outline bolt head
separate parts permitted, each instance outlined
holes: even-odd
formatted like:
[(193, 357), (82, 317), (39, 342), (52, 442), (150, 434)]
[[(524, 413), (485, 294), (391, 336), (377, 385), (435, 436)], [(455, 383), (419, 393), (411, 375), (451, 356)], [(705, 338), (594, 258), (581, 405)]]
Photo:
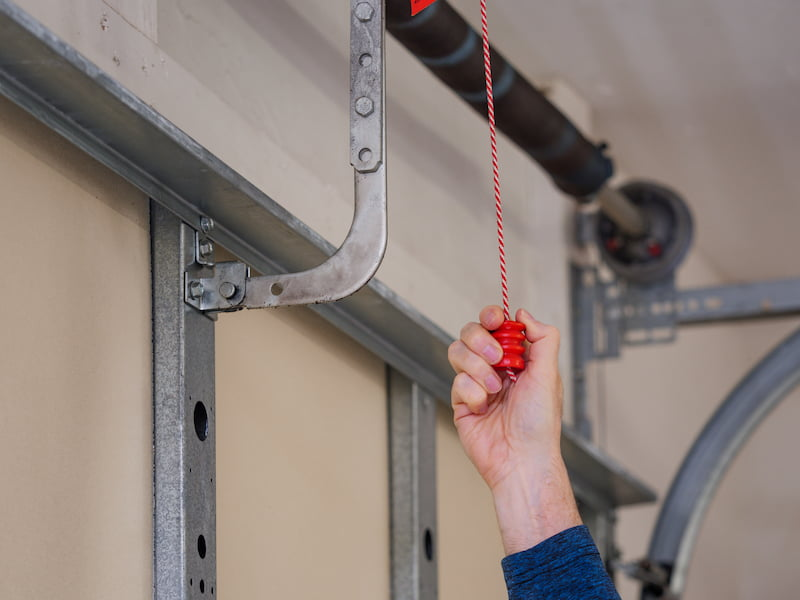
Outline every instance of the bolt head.
[(195, 299), (201, 298), (204, 292), (204, 286), (202, 282), (194, 280), (189, 283), (189, 294), (190, 298)]
[(355, 9), (355, 14), (358, 19), (363, 22), (367, 22), (371, 20), (374, 15), (374, 9), (369, 3), (365, 2), (360, 2)]
[(209, 217), (203, 216), (200, 221), (201, 230), (205, 233), (209, 233), (214, 228), (215, 224), (213, 220)]
[(355, 107), (356, 113), (363, 117), (366, 117), (370, 115), (374, 112), (374, 103), (370, 98), (366, 97), (361, 97), (356, 100)]
[(223, 282), (219, 288), (219, 292), (222, 297), (226, 299), (230, 299), (234, 297), (238, 290), (236, 285), (230, 282)]

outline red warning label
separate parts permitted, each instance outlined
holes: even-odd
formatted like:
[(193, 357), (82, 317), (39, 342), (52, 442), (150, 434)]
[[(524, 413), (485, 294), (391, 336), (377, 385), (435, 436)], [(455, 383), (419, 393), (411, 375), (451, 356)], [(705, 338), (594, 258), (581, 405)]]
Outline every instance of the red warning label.
[(413, 16), (417, 14), (435, 2), (437, 0), (411, 0), (411, 15)]

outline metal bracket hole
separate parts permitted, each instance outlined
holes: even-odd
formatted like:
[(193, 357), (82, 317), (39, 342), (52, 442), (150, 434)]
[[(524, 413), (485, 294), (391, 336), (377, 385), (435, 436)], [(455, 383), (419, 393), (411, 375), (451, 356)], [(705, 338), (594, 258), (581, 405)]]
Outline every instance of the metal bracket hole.
[(432, 561), (434, 556), (434, 551), (433, 536), (431, 530), (427, 527), (424, 534), (424, 540), (425, 556), (428, 561)]
[(205, 441), (208, 436), (208, 414), (204, 405), (202, 402), (197, 402), (194, 409), (194, 423), (196, 434), (201, 441)]

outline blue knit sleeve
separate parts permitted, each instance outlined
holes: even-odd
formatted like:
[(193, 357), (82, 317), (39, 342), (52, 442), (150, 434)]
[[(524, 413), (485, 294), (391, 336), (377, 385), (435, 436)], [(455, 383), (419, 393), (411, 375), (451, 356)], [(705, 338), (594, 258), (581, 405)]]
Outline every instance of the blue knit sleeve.
[(527, 550), (507, 556), (502, 562), (503, 569), (510, 600), (620, 600), (618, 595), (604, 567), (603, 563), (587, 527), (577, 526), (564, 531)]

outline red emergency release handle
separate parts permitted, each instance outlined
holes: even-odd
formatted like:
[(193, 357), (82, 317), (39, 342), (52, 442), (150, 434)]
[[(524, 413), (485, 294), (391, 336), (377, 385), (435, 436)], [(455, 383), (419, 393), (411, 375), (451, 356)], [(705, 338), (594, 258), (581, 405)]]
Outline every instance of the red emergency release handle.
[(526, 327), (522, 323), (510, 320), (506, 320), (498, 329), (492, 332), (492, 336), (499, 342), (503, 350), (503, 358), (497, 363), (493, 365), (496, 370), (504, 371), (509, 369), (516, 372), (524, 371), (525, 365), (525, 361), (523, 355), (525, 349), (523, 343), (525, 339), (524, 331)]

